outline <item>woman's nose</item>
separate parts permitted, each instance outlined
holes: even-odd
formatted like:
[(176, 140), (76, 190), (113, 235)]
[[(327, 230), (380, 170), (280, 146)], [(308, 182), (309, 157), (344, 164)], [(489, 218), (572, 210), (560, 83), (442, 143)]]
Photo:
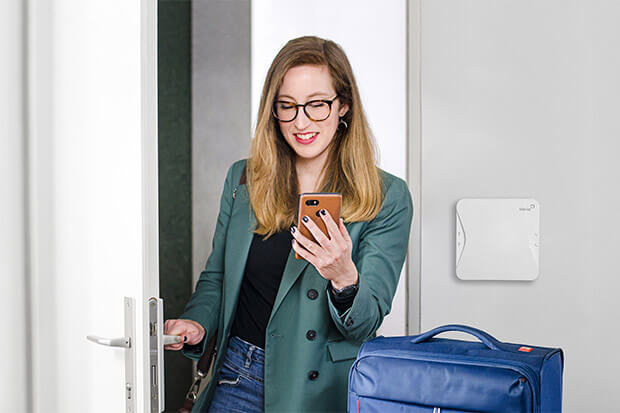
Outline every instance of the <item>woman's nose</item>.
[(299, 108), (299, 110), (297, 116), (295, 120), (295, 125), (298, 130), (302, 130), (306, 128), (312, 122), (307, 116), (302, 108)]

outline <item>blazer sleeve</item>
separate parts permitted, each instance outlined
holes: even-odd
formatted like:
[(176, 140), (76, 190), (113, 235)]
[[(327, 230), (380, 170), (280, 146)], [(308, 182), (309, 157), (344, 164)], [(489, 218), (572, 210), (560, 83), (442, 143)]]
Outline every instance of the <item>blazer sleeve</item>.
[(359, 287), (351, 307), (340, 315), (329, 294), (327, 294), (330, 315), (337, 328), (346, 339), (358, 342), (364, 341), (374, 336), (385, 316), (389, 314), (407, 252), (408, 243), (413, 215), (413, 204), (410, 192), (405, 181), (397, 177), (388, 188), (381, 211), (367, 226), (360, 235), (356, 266), (358, 270)]
[(222, 282), (225, 270), (224, 266), (226, 235), (231, 214), (232, 200), (233, 172), (236, 162), (228, 169), (220, 202), (220, 208), (212, 243), (212, 250), (206, 262), (205, 268), (201, 273), (194, 292), (191, 296), (182, 314), (178, 319), (188, 319), (198, 322), (205, 330), (205, 335), (202, 341), (195, 345), (184, 345), (182, 353), (189, 358), (198, 361), (204, 352), (207, 342), (217, 329), (221, 304)]

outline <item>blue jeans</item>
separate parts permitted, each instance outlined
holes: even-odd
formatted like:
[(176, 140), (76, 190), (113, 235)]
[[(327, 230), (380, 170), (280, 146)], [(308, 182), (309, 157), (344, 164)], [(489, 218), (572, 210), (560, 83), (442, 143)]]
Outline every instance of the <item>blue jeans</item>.
[(216, 379), (214, 396), (208, 411), (209, 413), (224, 412), (237, 412), (241, 413), (258, 412), (263, 412), (264, 406), (264, 350), (243, 340), (236, 336), (232, 336), (229, 341), (227, 352), (219, 374)]

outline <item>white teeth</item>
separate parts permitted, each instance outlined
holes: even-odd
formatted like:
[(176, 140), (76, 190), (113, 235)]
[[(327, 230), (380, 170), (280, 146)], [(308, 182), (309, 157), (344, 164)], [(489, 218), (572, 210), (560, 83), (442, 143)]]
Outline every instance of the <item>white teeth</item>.
[(315, 136), (318, 133), (308, 133), (306, 134), (294, 134), (298, 137), (305, 140), (309, 139)]

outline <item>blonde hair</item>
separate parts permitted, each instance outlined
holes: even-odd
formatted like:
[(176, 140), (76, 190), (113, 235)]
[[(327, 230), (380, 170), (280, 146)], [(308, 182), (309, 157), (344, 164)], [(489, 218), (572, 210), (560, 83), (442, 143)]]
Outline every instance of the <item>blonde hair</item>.
[(342, 194), (341, 216), (345, 222), (370, 221), (380, 212), (385, 192), (377, 165), (378, 153), (374, 139), (363, 110), (359, 93), (350, 64), (343, 49), (335, 42), (313, 36), (303, 36), (287, 42), (274, 59), (267, 74), (261, 97), (255, 135), (252, 141), (246, 169), (248, 194), (258, 223), (254, 232), (267, 238), (276, 232), (286, 229), (297, 222), (298, 194), (298, 184), (295, 163), (295, 154), (282, 135), (277, 121), (272, 114), (272, 106), (287, 71), (291, 68), (305, 64), (327, 66), (332, 79), (332, 83), (341, 103), (349, 105), (349, 109), (342, 119), (349, 125), (346, 129), (339, 127), (328, 149), (329, 154), (322, 171), (323, 178), (319, 184), (320, 192), (338, 192)]

